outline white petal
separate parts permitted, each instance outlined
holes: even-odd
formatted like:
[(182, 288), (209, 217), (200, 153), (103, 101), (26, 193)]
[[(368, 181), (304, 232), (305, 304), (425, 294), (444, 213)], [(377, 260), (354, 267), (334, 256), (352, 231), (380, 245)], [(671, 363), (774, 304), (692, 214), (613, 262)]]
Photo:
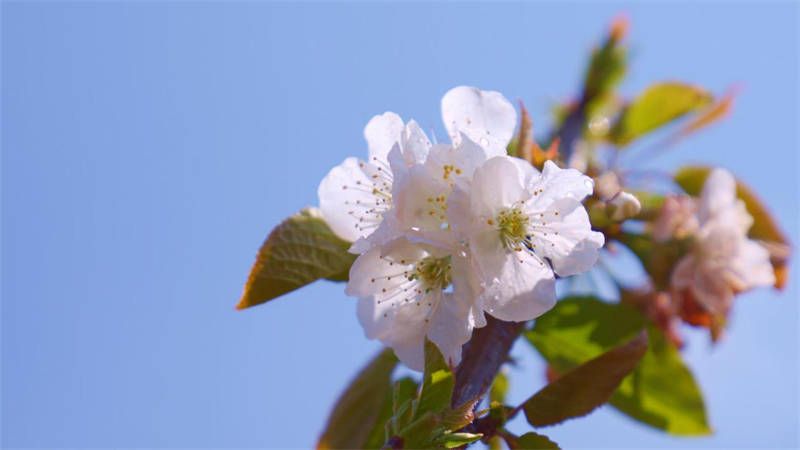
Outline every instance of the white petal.
[(731, 224), (736, 224), (741, 233), (746, 233), (752, 224), (753, 220), (742, 201), (737, 198), (736, 191), (736, 181), (731, 173), (723, 169), (718, 168), (711, 172), (705, 182), (702, 191), (698, 211), (698, 218), (702, 224), (716, 219)]
[(576, 169), (561, 169), (556, 164), (551, 161), (546, 161), (540, 178), (532, 183), (529, 189), (541, 191), (536, 196), (535, 200), (538, 208), (543, 209), (547, 208), (549, 204), (556, 200), (564, 197), (568, 197), (580, 201), (592, 193), (594, 185), (592, 179), (584, 175)]
[(545, 263), (526, 251), (509, 251), (502, 246), (495, 230), (489, 230), (472, 239), (470, 244), (475, 255), (484, 289), (482, 300), (486, 312), (499, 319), (509, 321), (526, 321), (537, 317), (552, 308), (555, 303), (555, 279), (552, 271)]
[(422, 371), (424, 367), (424, 348), (425, 328), (424, 315), (419, 307), (406, 307), (396, 311), (390, 315), (377, 308), (373, 298), (363, 298), (358, 300), (358, 318), (368, 338), (377, 339), (386, 345), (392, 347), (399, 359), (413, 370)]
[(454, 143), (458, 144), (461, 132), (489, 151), (492, 156), (505, 155), (507, 146), (512, 137), (516, 124), (516, 112), (512, 104), (499, 92), (491, 91), (482, 91), (473, 87), (461, 86), (452, 89), (445, 94), (441, 101), (443, 121)]
[(453, 232), (460, 241), (468, 238), (472, 231), (473, 225), (476, 221), (472, 215), (470, 202), (471, 198), (467, 189), (456, 188), (449, 195), (447, 201), (447, 212), (448, 222)]
[(383, 161), (385, 161), (389, 152), (396, 143), (400, 142), (401, 136), (404, 130), (404, 124), (400, 116), (392, 112), (386, 112), (383, 114), (374, 116), (368, 123), (364, 130), (364, 136), (368, 144), (370, 160), (371, 161), (374, 156)]
[(451, 258), (453, 276), (453, 293), (455, 298), (459, 299), (469, 305), (469, 311), (468, 320), (472, 328), (480, 328), (486, 325), (486, 321), (480, 296), (481, 292), (479, 275), (477, 267), (470, 252), (462, 250), (454, 252)]
[(379, 225), (383, 213), (389, 205), (385, 196), (377, 196), (373, 193), (373, 189), (379, 189), (386, 194), (391, 187), (391, 182), (381, 177), (371, 178), (378, 172), (376, 167), (368, 163), (360, 162), (355, 158), (347, 158), (342, 164), (333, 168), (320, 183), (318, 190), (321, 211), (327, 223), (336, 234), (343, 239), (352, 242), (371, 233)]
[(736, 201), (736, 185), (734, 177), (727, 171), (723, 169), (715, 169), (707, 177), (702, 190), (701, 197), (700, 214), (705, 217), (713, 215), (715, 211), (729, 207)]
[[(410, 295), (403, 295), (403, 290), (409, 282), (404, 275), (414, 268), (413, 264), (422, 259), (426, 254), (421, 248), (406, 243), (393, 248), (389, 246), (381, 247), (374, 247), (367, 252), (359, 256), (350, 268), (349, 279), (345, 291), (348, 295), (356, 297), (368, 297), (373, 296), (383, 304), (385, 300), (389, 300), (388, 305), (404, 301)], [(382, 251), (387, 247), (391, 248), (388, 253), (382, 255)]]
[(471, 210), (474, 215), (482, 217), (494, 217), (502, 210), (510, 207), (527, 198), (527, 193), (522, 185), (520, 175), (516, 164), (508, 157), (500, 157), (491, 158), (475, 171), (471, 187)]
[(681, 258), (673, 269), (670, 278), (670, 283), (672, 288), (678, 290), (687, 288), (692, 284), (693, 278), (693, 274), (695, 270), (695, 258), (691, 253)]
[(695, 271), (692, 275), (692, 282), (690, 286), (691, 291), (697, 301), (705, 307), (710, 312), (717, 315), (727, 315), (734, 296), (734, 291), (725, 278), (724, 272), (717, 266), (708, 267), (701, 264), (694, 267)]
[(430, 326), (427, 337), (438, 347), (448, 364), (454, 367), (460, 362), (462, 346), (470, 339), (473, 327), (469, 319), (470, 311), (470, 299), (457, 297), (453, 294), (444, 293), (436, 310), (430, 320)]
[(420, 372), (424, 371), (424, 337), (425, 335), (423, 329), (416, 332), (403, 335), (403, 339), (396, 339), (391, 342), (386, 344), (392, 347), (398, 359), (411, 369)]
[(487, 160), (486, 155), (484, 150), (466, 137), (458, 146), (454, 146), (439, 144), (433, 146), (425, 162), (425, 166), (430, 170), (432, 176), (449, 185), (465, 185), (472, 176), (475, 170)]
[(424, 166), (417, 165), (410, 168), (407, 175), (402, 182), (396, 183), (393, 197), (396, 210), (396, 216), (401, 228), (405, 230), (432, 231), (438, 231), (442, 230), (442, 224), (446, 224), (446, 198), (450, 188), (444, 181), (433, 177), (428, 169)]
[(360, 297), (358, 304), (358, 317), (367, 337), (379, 340), (394, 349), (398, 357), (412, 369), (419, 370), (423, 369), (424, 339), (428, 329), (432, 312), (437, 309), (441, 291), (426, 293), (420, 289), (418, 283), (407, 279), (408, 271), (413, 269), (413, 264), (428, 254), (424, 250), (403, 240), (399, 240), (382, 247), (376, 247), (358, 257), (351, 268), (350, 275), (346, 291), (350, 295)]
[(427, 157), (432, 144), (424, 132), (414, 120), (410, 120), (408, 124), (405, 126), (401, 141), (403, 155), (407, 165), (416, 164), (422, 164)]
[(522, 185), (527, 188), (535, 181), (538, 180), (541, 175), (539, 171), (532, 165), (528, 161), (521, 158), (513, 157), (509, 157), (512, 162), (516, 165), (520, 174)]
[(362, 254), (374, 247), (381, 246), (401, 237), (403, 233), (398, 224), (395, 215), (396, 209), (389, 209), (383, 213), (381, 222), (372, 233), (365, 237), (361, 237), (352, 244), (348, 251), (353, 254)]
[(599, 250), (604, 244), (604, 237), (602, 233), (592, 231), (590, 221), (587, 212), (579, 201), (569, 197), (565, 197), (552, 203), (546, 212), (531, 214), (531, 220), (536, 226), (532, 234), (537, 253), (547, 257), (552, 262), (555, 272), (561, 276), (568, 276), (587, 271), (593, 267), (599, 256)]
[(740, 243), (738, 255), (731, 262), (731, 266), (736, 273), (740, 276), (747, 289), (760, 286), (772, 286), (775, 282), (774, 271), (770, 261), (770, 256), (767, 249), (753, 240), (745, 239)]

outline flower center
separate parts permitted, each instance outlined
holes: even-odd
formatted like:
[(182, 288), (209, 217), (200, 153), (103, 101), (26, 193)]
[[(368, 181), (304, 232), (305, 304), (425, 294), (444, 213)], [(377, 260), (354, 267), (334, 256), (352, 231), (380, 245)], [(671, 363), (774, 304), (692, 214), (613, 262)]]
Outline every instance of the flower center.
[(443, 290), (449, 286), (451, 282), (451, 257), (447, 256), (442, 258), (437, 258), (429, 256), (421, 260), (416, 266), (411, 278), (418, 278), (426, 292), (433, 290)]
[[(506, 247), (517, 251), (521, 251), (521, 245), (528, 239), (528, 227), (530, 220), (528, 216), (524, 215), (520, 209), (516, 208), (507, 209), (499, 213), (496, 218), (497, 228), (500, 234), (501, 240)], [(493, 220), (489, 220), (489, 224), (492, 225)]]

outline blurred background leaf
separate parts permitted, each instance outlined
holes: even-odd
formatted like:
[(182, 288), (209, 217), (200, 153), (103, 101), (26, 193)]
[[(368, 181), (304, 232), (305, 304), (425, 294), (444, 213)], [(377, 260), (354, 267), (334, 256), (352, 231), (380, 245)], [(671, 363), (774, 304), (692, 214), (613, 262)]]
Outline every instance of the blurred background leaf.
[[(683, 435), (702, 435), (710, 433), (702, 395), (691, 373), (681, 359), (679, 352), (667, 342), (658, 330), (648, 327), (650, 342), (647, 352), (639, 365), (621, 384), (610, 400), (610, 404), (627, 415), (639, 421), (672, 434)], [(537, 320), (533, 329), (524, 335), (558, 373), (563, 373), (629, 339), (645, 327), (646, 322), (639, 312), (624, 304), (607, 303), (591, 297), (574, 297), (559, 301), (555, 308)]]
[[(398, 361), (390, 349), (385, 349), (374, 358), (363, 368), (338, 399), (330, 415), (317, 445), (317, 449), (335, 449), (380, 448), (384, 442), (382, 438), (384, 422), (391, 416), (392, 389), (391, 375)], [(376, 438), (377, 433), (381, 435), (381, 439)]]
[(675, 120), (710, 104), (713, 99), (712, 95), (703, 88), (680, 82), (662, 82), (651, 85), (629, 103), (625, 108), (614, 125), (610, 136), (613, 143), (620, 146), (626, 146), (636, 139)]
[(527, 432), (517, 438), (516, 444), (520, 450), (524, 449), (557, 450), (561, 448), (546, 436), (533, 432)]

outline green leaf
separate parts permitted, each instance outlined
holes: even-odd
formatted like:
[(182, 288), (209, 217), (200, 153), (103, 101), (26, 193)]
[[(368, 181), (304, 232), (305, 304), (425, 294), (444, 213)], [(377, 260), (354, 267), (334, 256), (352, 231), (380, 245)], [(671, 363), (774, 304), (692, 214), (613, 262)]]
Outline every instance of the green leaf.
[(404, 377), (396, 382), (394, 386), (392, 405), (392, 412), (390, 428), (392, 434), (397, 434), (402, 429), (406, 427), (413, 419), (412, 403), (416, 396), (418, 388), (418, 384), (412, 379), (408, 377)]
[(423, 383), (417, 407), (414, 416), (418, 417), (427, 412), (435, 412), (437, 413), (449, 408), (451, 399), (454, 382), (453, 375), (436, 345), (426, 339), (425, 348), (425, 367), (423, 377)]
[(474, 408), (480, 399), (474, 399), (476, 400), (466, 402), (463, 404), (455, 408), (447, 408), (441, 413), (442, 423), (446, 430), (451, 431), (456, 431), (472, 423), (475, 418)]
[(376, 418), (373, 426), (363, 446), (364, 449), (381, 449), (389, 435), (387, 428), (390, 423), (393, 416), (393, 408), (392, 395), (391, 393), (387, 393), (382, 407)]
[(642, 331), (638, 336), (626, 343), (614, 348), (587, 362), (570, 370), (525, 401), (523, 407), (528, 422), (536, 427), (558, 424), (568, 419), (583, 416), (607, 402), (621, 382), (637, 365), (647, 350), (647, 335)]
[(377, 427), (382, 430), (385, 421), (391, 413), (391, 398), (392, 392), (391, 375), (398, 361), (391, 350), (383, 350), (364, 367), (337, 401), (330, 415), (317, 445), (317, 449), (337, 449), (374, 448), (366, 445), (368, 441), (373, 441), (373, 430)]
[(554, 442), (547, 437), (533, 432), (528, 432), (517, 438), (518, 449), (523, 450), (558, 450), (561, 448)]
[[(660, 331), (652, 328), (648, 330), (650, 345), (643, 359), (632, 375), (625, 378), (610, 400), (610, 404), (622, 412), (644, 423), (672, 434), (683, 435), (702, 435), (710, 433), (702, 395), (689, 369), (684, 365), (679, 353), (664, 337)], [(607, 303), (590, 297), (564, 299), (557, 304), (555, 308), (537, 320), (533, 329), (524, 335), (558, 373), (563, 373), (629, 339), (641, 330), (646, 322), (639, 312), (627, 305)]]
[(653, 327), (649, 327), (650, 347), (641, 363), (632, 376), (625, 380), (611, 401), (612, 406), (631, 417), (672, 434), (692, 436), (711, 434), (711, 430), (709, 426), (702, 394), (691, 373), (682, 360), (679, 352), (660, 331)]
[(706, 106), (713, 100), (713, 96), (707, 91), (699, 87), (679, 82), (664, 82), (651, 85), (626, 106), (612, 129), (611, 138), (612, 142), (621, 146), (625, 146), (634, 140), (683, 116)]
[[(457, 431), (474, 421), (474, 407), (478, 400), (468, 401), (456, 408), (450, 408), (454, 383), (454, 376), (435, 344), (426, 339), (425, 346), (425, 366), (422, 382), (422, 386), (416, 399), (409, 401), (408, 390), (396, 395), (396, 411), (392, 420), (393, 424), (391, 429), (396, 440), (403, 442), (404, 448), (418, 448), (441, 447), (447, 435), (451, 436)], [(403, 388), (399, 387), (395, 389), (396, 394)], [(411, 413), (407, 412), (410, 404)], [(399, 406), (397, 402), (403, 402)]]
[(438, 414), (429, 411), (424, 414), (398, 433), (402, 440), (403, 444), (403, 448), (416, 449), (422, 449), (434, 447), (434, 440), (443, 434), (445, 430), (441, 426), (441, 419)]
[[(758, 197), (753, 190), (741, 181), (737, 179), (737, 197), (743, 201), (747, 210), (753, 218), (753, 223), (748, 233), (748, 237), (766, 242), (772, 256), (771, 261), (775, 272), (776, 282), (775, 287), (782, 288), (787, 280), (787, 268), (790, 251), (790, 244), (788, 238), (763, 202)], [(701, 194), (704, 183), (713, 168), (706, 166), (685, 166), (677, 171), (674, 176), (675, 182), (689, 195), (697, 196)]]
[(626, 70), (626, 50), (624, 46), (620, 45), (619, 36), (614, 36), (612, 32), (602, 45), (593, 51), (591, 57), (589, 65), (587, 69), (584, 81), (584, 97), (591, 99), (598, 98), (610, 94), (613, 89), (622, 79)]
[(484, 435), (479, 433), (475, 434), (471, 433), (458, 432), (456, 433), (451, 433), (445, 434), (437, 441), (440, 443), (446, 448), (455, 448), (463, 446), (474, 442), (480, 439)]
[(316, 208), (308, 208), (284, 221), (271, 232), (262, 246), (252, 268), (237, 309), (243, 309), (263, 303), (317, 280), (326, 278), (336, 281), (346, 281), (349, 269), (356, 256), (348, 253), (349, 243), (336, 236), (322, 218)]
[(494, 380), (490, 390), (489, 396), (490, 402), (504, 403), (506, 398), (507, 393), (509, 389), (509, 380), (506, 374), (501, 371), (497, 373)]

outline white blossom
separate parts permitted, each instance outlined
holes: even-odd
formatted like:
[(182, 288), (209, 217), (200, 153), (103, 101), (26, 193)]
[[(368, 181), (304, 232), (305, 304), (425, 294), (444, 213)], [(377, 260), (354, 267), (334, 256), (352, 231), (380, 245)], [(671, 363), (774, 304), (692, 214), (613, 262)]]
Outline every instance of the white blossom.
[(540, 316), (555, 304), (555, 274), (566, 276), (586, 271), (594, 265), (604, 241), (603, 234), (592, 231), (588, 215), (581, 201), (594, 190), (592, 180), (574, 169), (563, 170), (550, 161), (546, 162), (541, 175), (527, 162), (514, 158), (501, 156), (492, 158), (476, 170), (468, 189), (459, 189), (453, 196), (449, 213), (449, 219), (456, 232), (468, 242), (481, 288), (481, 303), (489, 314), (506, 321), (525, 321)]
[(736, 184), (732, 174), (722, 169), (715, 169), (705, 182), (697, 208), (696, 218), (698, 226), (690, 252), (681, 259), (674, 270), (671, 279), (673, 291), (678, 298), (689, 295), (711, 313), (717, 315), (727, 315), (733, 298), (736, 294), (758, 286), (770, 286), (775, 280), (767, 249), (746, 236), (753, 221), (743, 202), (736, 197)]
[(562, 170), (549, 161), (541, 174), (526, 161), (506, 156), (506, 149), (516, 126), (516, 111), (500, 93), (462, 86), (452, 89), (442, 98), (442, 117), (453, 143), (432, 145), (413, 121), (406, 125), (391, 112), (374, 118), (364, 131), (371, 151), (369, 162), (349, 160), (331, 172), (319, 187), (322, 211), (336, 233), (355, 243), (350, 250), (360, 254), (351, 268), (346, 293), (358, 298), (358, 318), (367, 336), (389, 345), (406, 365), (415, 370), (423, 370), (425, 338), (432, 340), (452, 367), (461, 361), (461, 349), (476, 327), (485, 326), (485, 311), (502, 320), (524, 321), (540, 315), (555, 304), (554, 273), (565, 276), (588, 270), (595, 262), (604, 236), (591, 230), (588, 216), (580, 201), (593, 191), (592, 180), (575, 170)]
[(352, 251), (359, 253), (367, 249), (360, 240), (369, 236), (377, 229), (392, 205), (392, 187), (400, 167), (390, 168), (387, 158), (390, 151), (395, 147), (405, 165), (409, 165), (425, 160), (431, 144), (425, 134), (413, 120), (404, 125), (402, 119), (395, 113), (387, 112), (371, 119), (365, 128), (364, 133), (369, 149), (369, 157), (366, 161), (351, 157), (332, 169), (321, 182), (318, 191), (322, 213), (332, 230), (340, 237), (350, 242), (356, 242)]
[(358, 298), (358, 318), (368, 338), (376, 339), (393, 348), (399, 359), (412, 369), (421, 371), (424, 367), (424, 342), (426, 337), (436, 344), (450, 365), (455, 366), (460, 362), (462, 345), (468, 341), (474, 328), (485, 326), (485, 318), (476, 303), (477, 299), (466, 253), (412, 242), (401, 238), (383, 246), (376, 246), (358, 257), (351, 269), (350, 278), (346, 290), (347, 294)]
[(435, 343), (451, 365), (457, 365), (461, 357), (461, 347), (471, 336), (473, 328), (485, 325), (476, 278), (467, 248), (452, 231), (448, 220), (449, 197), (455, 188), (467, 189), (475, 170), (490, 157), (505, 153), (515, 127), (516, 113), (510, 103), (497, 92), (488, 92), (469, 87), (457, 87), (448, 92), (442, 100), (442, 116), (453, 143), (431, 146), (424, 156), (410, 159), (401, 146), (393, 146), (387, 157), (393, 175), (391, 209), (383, 212), (384, 219), (372, 235), (363, 240), (368, 250), (359, 257), (351, 268), (347, 293), (359, 298), (359, 319), (369, 338), (378, 339), (394, 349), (398, 357), (412, 369), (422, 370), (424, 359), (424, 341), (426, 336)]

